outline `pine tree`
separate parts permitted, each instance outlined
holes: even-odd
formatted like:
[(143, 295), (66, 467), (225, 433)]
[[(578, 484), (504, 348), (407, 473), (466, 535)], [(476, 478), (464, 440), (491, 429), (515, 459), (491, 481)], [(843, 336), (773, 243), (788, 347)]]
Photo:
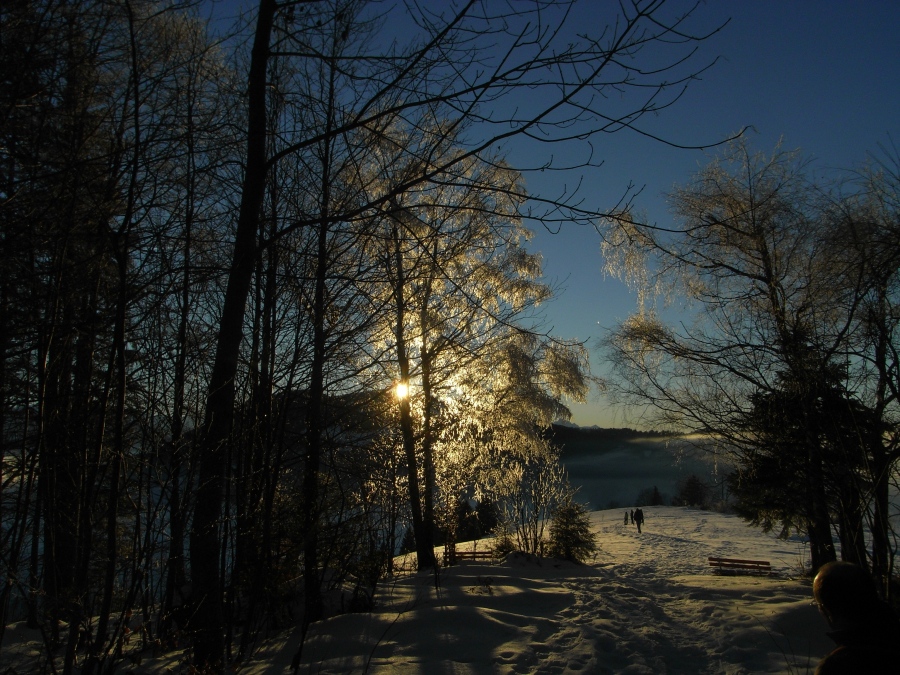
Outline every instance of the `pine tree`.
[(596, 553), (597, 549), (596, 536), (592, 529), (587, 508), (574, 500), (573, 495), (569, 495), (567, 499), (556, 508), (550, 527), (550, 538), (548, 551), (551, 556), (579, 563), (584, 562)]

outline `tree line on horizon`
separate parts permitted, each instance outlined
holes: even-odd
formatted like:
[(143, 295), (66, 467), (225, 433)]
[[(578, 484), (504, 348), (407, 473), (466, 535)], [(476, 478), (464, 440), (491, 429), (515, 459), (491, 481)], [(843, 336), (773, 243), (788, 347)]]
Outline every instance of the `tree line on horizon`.
[[(573, 27), (575, 2), (538, 0), (497, 8), (486, 2), (385, 4), (360, 0), (260, 0), (232, 32), (215, 32), (198, 3), (145, 0), (13, 0), (0, 8), (0, 107), (0, 561), (7, 581), (0, 590), (0, 636), (13, 619), (42, 631), (47, 663), (60, 673), (105, 673), (120, 666), (126, 633), (158, 649), (188, 647), (194, 668), (220, 672), (251, 657), (262, 636), (290, 622), (307, 628), (325, 612), (325, 592), (349, 583), (360, 603), (391, 570), (400, 532), (410, 528), (418, 568), (433, 569), (435, 531), (453, 539), (461, 498), (491, 499), (524, 545), (543, 546), (544, 517), (557, 506), (576, 530), (582, 523), (565, 490), (557, 451), (541, 431), (568, 414), (564, 401), (584, 397), (591, 382), (584, 345), (550, 336), (539, 310), (554, 292), (541, 278), (540, 257), (527, 251), (528, 225), (555, 228), (607, 216), (570, 188), (545, 196), (527, 188), (529, 173), (592, 169), (603, 161), (591, 152), (573, 166), (560, 165), (553, 151), (640, 125), (641, 117), (672, 105), (702, 68), (692, 56), (706, 34), (692, 34), (692, 6), (660, 1), (623, 3), (584, 35)], [(514, 166), (507, 154), (512, 139), (533, 143), (531, 158)]]

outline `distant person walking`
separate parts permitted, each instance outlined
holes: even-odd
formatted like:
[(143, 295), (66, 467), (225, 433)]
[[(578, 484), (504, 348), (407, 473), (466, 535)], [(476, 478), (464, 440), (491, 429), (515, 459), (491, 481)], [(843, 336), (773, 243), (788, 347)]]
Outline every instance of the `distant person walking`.
[(813, 592), (816, 604), (832, 629), (827, 634), (838, 646), (820, 661), (815, 675), (874, 674), (896, 672), (900, 658), (900, 621), (889, 606), (878, 597), (874, 583), (863, 568), (848, 562), (830, 562), (821, 567), (813, 582)]
[(642, 510), (643, 509), (639, 508), (634, 511), (633, 522), (637, 525), (637, 529), (640, 534), (642, 532), (641, 528), (644, 521), (644, 515)]
[[(634, 520), (634, 512), (633, 508), (630, 512), (630, 514), (631, 524), (633, 525), (635, 521)], [(627, 520), (626, 523), (627, 525)]]
[(624, 524), (626, 527), (629, 523), (629, 516), (628, 511), (625, 511), (624, 518)]

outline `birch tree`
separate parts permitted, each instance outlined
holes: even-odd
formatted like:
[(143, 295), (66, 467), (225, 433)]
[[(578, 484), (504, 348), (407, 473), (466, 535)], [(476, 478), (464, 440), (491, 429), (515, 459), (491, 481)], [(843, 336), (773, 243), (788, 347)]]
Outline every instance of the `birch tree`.
[[(735, 461), (738, 491), (752, 502), (753, 520), (770, 526), (779, 520), (788, 532), (795, 527), (809, 536), (812, 569), (836, 558), (831, 523), (837, 523), (848, 559), (860, 559), (862, 502), (874, 477), (863, 468), (871, 454), (867, 448), (877, 428), (858, 362), (851, 355), (866, 272), (841, 241), (844, 224), (833, 214), (840, 201), (833, 191), (809, 181), (797, 153), (752, 154), (745, 142), (739, 142), (671, 196), (677, 227), (661, 229), (624, 213), (611, 221), (603, 246), (612, 269), (648, 287), (684, 293), (698, 310), (695, 322), (669, 327), (648, 307), (618, 326), (605, 343), (617, 373), (615, 383), (622, 400), (649, 406), (662, 423), (704, 434)], [(770, 496), (768, 516), (761, 490)]]

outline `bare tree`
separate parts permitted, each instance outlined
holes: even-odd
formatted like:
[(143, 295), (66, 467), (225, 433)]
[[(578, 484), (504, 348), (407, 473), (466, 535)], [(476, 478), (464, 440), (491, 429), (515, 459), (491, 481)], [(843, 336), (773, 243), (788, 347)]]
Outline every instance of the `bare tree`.
[(851, 290), (856, 321), (852, 333), (848, 336), (851, 371), (848, 376), (852, 389), (874, 420), (862, 442), (866, 449), (867, 459), (863, 474), (867, 479), (872, 551), (871, 564), (873, 575), (881, 581), (885, 596), (891, 593), (890, 579), (894, 554), (890, 540), (889, 507), (888, 493), (898, 460), (898, 435), (900, 392), (898, 381), (900, 367), (897, 325), (898, 279), (900, 260), (895, 242), (897, 237), (898, 189), (900, 185), (900, 163), (895, 149), (883, 148), (883, 152), (858, 174), (852, 191), (835, 202), (832, 212), (835, 223), (835, 234), (832, 247), (835, 252), (835, 265), (848, 271), (837, 280)]
[[(640, 117), (673, 104), (700, 67), (691, 57), (704, 36), (691, 34), (692, 10), (653, 0), (621, 4), (594, 36), (579, 36), (574, 2), (538, 0), (500, 7), (472, 0), (455, 7), (426, 3), (390, 8), (377, 2), (261, 0), (255, 13), (245, 86), (233, 87), (221, 52), (244, 49), (237, 39), (209, 45), (201, 24), (182, 17), (183, 6), (140, 0), (106, 2), (16, 4), (0, 12), (4, 37), (0, 55), (10, 85), (2, 92), (2, 310), (0, 373), (3, 487), (3, 562), (30, 596), (33, 622), (49, 609), (48, 638), (56, 646), (63, 620), (69, 623), (65, 669), (72, 670), (79, 642), (93, 645), (89, 669), (114, 668), (129, 604), (140, 590), (145, 609), (161, 582), (149, 573), (167, 535), (166, 612), (190, 586), (192, 598), (177, 620), (191, 619), (197, 666), (226, 662), (226, 590), (234, 600), (234, 575), (294, 554), (281, 546), (276, 513), (292, 514), (281, 535), (296, 524), (289, 489), (307, 480), (303, 529), (308, 587), (317, 591), (323, 559), (317, 541), (321, 503), (335, 494), (334, 445), (323, 408), (365, 388), (384, 392), (389, 378), (383, 349), (368, 339), (384, 316), (384, 268), (373, 264), (378, 232), (371, 224), (396, 211), (411, 194), (435, 196), (409, 211), (435, 234), (415, 241), (409, 221), (397, 229), (401, 245), (415, 243), (413, 286), (422, 299), (402, 321), (411, 334), (435, 336), (412, 351), (411, 375), (421, 376), (427, 392), (419, 450), (427, 450), (424, 507), (432, 520), (441, 449), (454, 443), (449, 416), (436, 403), (455, 362), (473, 340), (484, 348), (465, 376), (474, 392), (491, 353), (518, 360), (526, 384), (553, 370), (536, 364), (578, 364), (578, 346), (541, 342), (538, 328), (475, 333), (485, 316), (502, 326), (505, 313), (474, 282), (490, 288), (492, 265), (528, 266), (529, 260), (506, 239), (494, 248), (510, 255), (480, 262), (449, 212), (543, 222), (588, 221), (598, 214), (570, 190), (557, 197), (524, 193), (506, 172), (566, 169), (538, 151), (533, 166), (508, 167), (502, 162), (507, 139), (590, 147), (587, 139), (624, 128), (640, 133)], [(500, 385), (464, 443), (484, 437), (488, 424), (535, 405), (521, 420), (544, 420), (559, 402), (538, 387), (515, 399)], [(302, 470), (291, 464), (286, 421), (292, 387), (309, 393)], [(264, 513), (265, 561), (246, 558), (253, 514)], [(490, 432), (497, 449), (521, 432), (510, 426)], [(96, 612), (100, 630), (82, 641), (77, 630)], [(227, 207), (234, 176), (240, 185), (232, 224)], [(241, 152), (230, 142), (234, 128), (243, 127)], [(95, 585), (90, 572), (100, 564), (105, 583)], [(589, 149), (581, 169), (600, 163)], [(209, 332), (215, 332), (213, 356), (205, 354)], [(310, 621), (315, 614), (315, 592), (308, 592)], [(458, 195), (492, 195), (466, 204)], [(445, 309), (457, 313), (454, 320), (438, 322)], [(204, 404), (195, 406), (197, 389), (206, 390)]]
[[(186, 50), (203, 33), (173, 5), (160, 12), (152, 3), (137, 0), (123, 3), (20, 3), (0, 13), (4, 35), (4, 70), (18, 75), (3, 104), (4, 190), (0, 210), (4, 223), (4, 257), (22, 292), (6, 313), (4, 357), (16, 353), (15, 361), (4, 361), (4, 418), (14, 417), (20, 461), (12, 484), (3, 478), (3, 502), (10, 496), (9, 485), (25, 481), (15, 500), (18, 520), (10, 531), (4, 524), (3, 565), (18, 578), (13, 594), (4, 595), (3, 607), (18, 593), (31, 597), (30, 620), (46, 630), (50, 659), (64, 643), (63, 672), (75, 668), (75, 649), (89, 648), (85, 671), (114, 667), (125, 626), (123, 606), (154, 585), (150, 552), (160, 531), (161, 504), (149, 497), (147, 461), (158, 438), (153, 430), (166, 393), (152, 400), (165, 360), (149, 361), (161, 351), (137, 349), (151, 344), (149, 320), (140, 331), (141, 320), (160, 314), (158, 301), (166, 295), (166, 258), (181, 177), (174, 167), (184, 146), (176, 111), (185, 60), (204, 69)], [(27, 582), (20, 577), (26, 546), (30, 551)], [(68, 635), (60, 636), (60, 620), (68, 621)]]
[[(722, 159), (702, 170), (691, 184), (672, 193), (672, 201), (679, 220), (677, 229), (662, 230), (624, 214), (610, 222), (604, 247), (612, 268), (645, 284), (685, 293), (699, 309), (695, 323), (668, 327), (649, 309), (633, 316), (617, 328), (605, 344), (616, 368), (616, 387), (623, 400), (650, 406), (662, 422), (706, 434), (712, 444), (727, 451), (737, 464), (736, 484), (754, 505), (752, 519), (770, 527), (779, 520), (786, 529), (797, 527), (809, 535), (813, 570), (836, 556), (830, 528), (835, 517), (848, 559), (861, 558), (862, 499), (874, 477), (865, 470), (872, 433), (879, 434), (854, 363), (848, 356), (856, 328), (866, 272), (839, 242), (842, 225), (834, 219), (835, 196), (808, 181), (797, 154), (777, 152), (771, 157), (751, 154), (745, 142), (737, 142)], [(659, 263), (650, 274), (642, 255), (651, 255)]]

